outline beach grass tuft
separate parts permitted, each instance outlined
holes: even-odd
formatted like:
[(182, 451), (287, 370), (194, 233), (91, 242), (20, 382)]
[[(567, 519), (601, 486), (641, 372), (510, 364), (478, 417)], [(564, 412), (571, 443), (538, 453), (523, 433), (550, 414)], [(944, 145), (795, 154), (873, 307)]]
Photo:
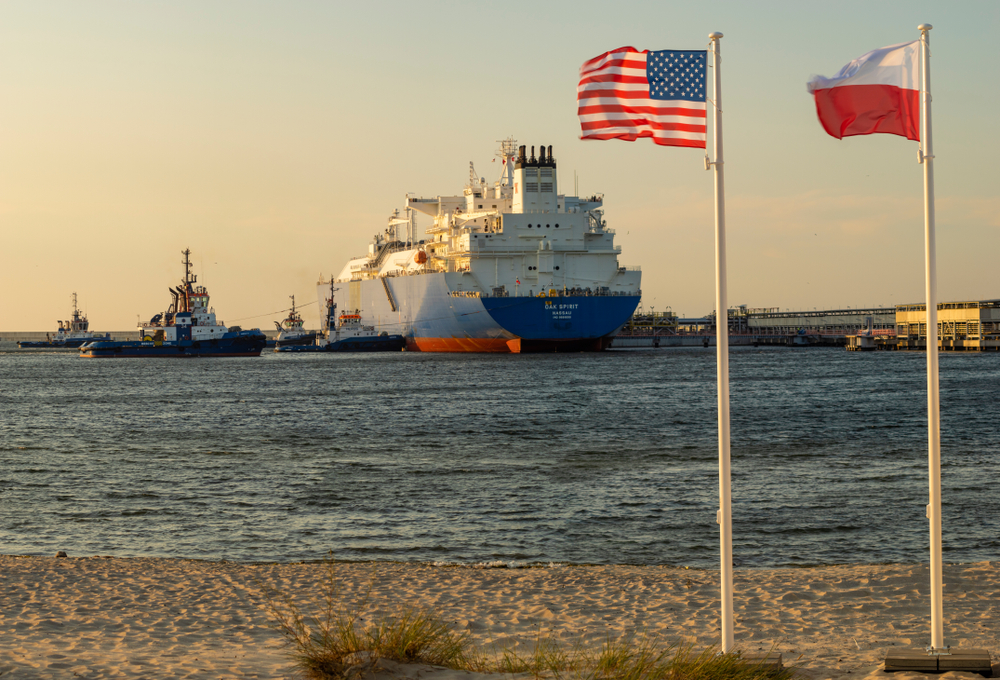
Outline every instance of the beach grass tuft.
[(397, 614), (364, 622), (363, 617), (375, 580), (351, 602), (345, 603), (337, 581), (335, 561), (327, 560), (322, 603), (309, 615), (288, 595), (273, 588), (264, 588), (267, 606), (285, 640), (300, 672), (312, 680), (342, 680), (374, 669), (379, 659), (437, 666), (479, 673), (497, 673), (549, 680), (791, 680), (794, 669), (777, 670), (760, 662), (743, 659), (739, 653), (720, 654), (715, 646), (696, 653), (691, 645), (670, 645), (655, 637), (635, 635), (609, 640), (595, 653), (578, 644), (569, 649), (555, 640), (539, 635), (526, 652), (513, 646), (476, 646), (467, 633), (459, 632), (430, 612), (402, 607)]
[(457, 633), (447, 624), (421, 610), (403, 609), (398, 615), (374, 622), (363, 631), (368, 650), (377, 657), (408, 663), (421, 663), (451, 667), (462, 665), (469, 646), (467, 635)]

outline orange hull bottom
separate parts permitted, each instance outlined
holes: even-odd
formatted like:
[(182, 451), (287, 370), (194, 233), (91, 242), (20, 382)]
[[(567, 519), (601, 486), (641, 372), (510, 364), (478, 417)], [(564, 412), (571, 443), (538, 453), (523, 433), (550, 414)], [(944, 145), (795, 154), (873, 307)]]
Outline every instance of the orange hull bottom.
[(434, 352), (494, 352), (507, 353), (511, 351), (506, 340), (500, 339), (476, 338), (407, 338), (407, 349), (411, 351)]
[(407, 338), (407, 349), (411, 351), (436, 352), (523, 353), (560, 352), (580, 352), (601, 351), (610, 346), (613, 337), (584, 340), (554, 341), (531, 341), (518, 338), (509, 340), (477, 338), (424, 338)]

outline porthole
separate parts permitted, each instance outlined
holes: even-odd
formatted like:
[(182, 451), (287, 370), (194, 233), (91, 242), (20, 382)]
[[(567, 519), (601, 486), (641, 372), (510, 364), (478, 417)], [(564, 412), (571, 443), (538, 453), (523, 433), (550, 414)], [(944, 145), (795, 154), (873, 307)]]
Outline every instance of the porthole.
[(560, 225), (557, 222), (555, 225), (555, 228), (559, 228)]
[(547, 223), (546, 228), (550, 228), (550, 225), (548, 224)]
[(528, 225), (528, 228), (532, 228), (532, 224), (530, 222)]
[(560, 268), (559, 266), (555, 266), (554, 268), (555, 270), (559, 270)]

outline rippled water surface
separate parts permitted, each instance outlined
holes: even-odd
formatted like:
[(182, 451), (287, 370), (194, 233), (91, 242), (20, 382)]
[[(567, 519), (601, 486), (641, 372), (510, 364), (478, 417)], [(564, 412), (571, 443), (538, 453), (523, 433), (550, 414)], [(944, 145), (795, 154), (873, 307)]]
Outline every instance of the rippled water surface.
[[(0, 353), (0, 553), (154, 555), (252, 561), (318, 559), (332, 550), (338, 559), (672, 564), (713, 567), (718, 558), (717, 495), (718, 490), (714, 348), (614, 351), (601, 354), (511, 356), (418, 354), (265, 356), (258, 359), (84, 360), (70, 354)], [(927, 463), (924, 355), (917, 353), (849, 353), (838, 349), (735, 348), (731, 356), (734, 555), (739, 566), (927, 560)], [(945, 561), (1000, 559), (1000, 502), (994, 490), (1000, 458), (1000, 355), (941, 355)]]

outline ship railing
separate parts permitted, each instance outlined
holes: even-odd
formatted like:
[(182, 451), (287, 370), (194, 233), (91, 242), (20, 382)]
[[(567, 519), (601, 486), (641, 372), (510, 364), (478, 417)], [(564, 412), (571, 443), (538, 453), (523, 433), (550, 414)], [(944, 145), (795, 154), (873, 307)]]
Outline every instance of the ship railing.
[[(498, 297), (520, 297), (524, 298), (545, 297), (604, 297), (627, 296), (641, 296), (641, 289), (634, 292), (622, 291), (612, 291), (603, 286), (597, 289), (583, 289), (577, 288), (555, 289), (553, 294), (553, 289), (546, 289), (533, 294), (525, 291), (526, 286), (522, 284), (516, 294), (506, 291), (499, 293), (493, 293), (476, 291), (466, 296), (471, 297), (493, 298)], [(463, 291), (455, 291), (450, 294), (456, 297), (462, 296)], [(529, 286), (528, 290), (532, 290)]]

